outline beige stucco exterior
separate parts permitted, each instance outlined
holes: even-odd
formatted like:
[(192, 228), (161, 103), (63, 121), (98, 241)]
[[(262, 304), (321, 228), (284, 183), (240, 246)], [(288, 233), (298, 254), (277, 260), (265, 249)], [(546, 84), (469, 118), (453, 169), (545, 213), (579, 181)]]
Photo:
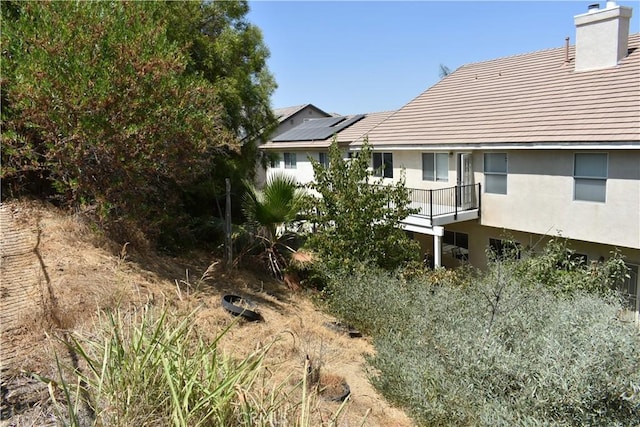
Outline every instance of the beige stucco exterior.
[(607, 2), (606, 8), (590, 10), (589, 12), (575, 16), (574, 20), (576, 27), (576, 57), (575, 70), (579, 72), (592, 70), (615, 66), (623, 58), (627, 55), (627, 37), (629, 33), (629, 22), (632, 15), (631, 7), (618, 6), (613, 2)]
[[(481, 223), (486, 226), (539, 234), (561, 234), (568, 238), (629, 248), (640, 249), (640, 150), (608, 150), (608, 177), (606, 183), (606, 203), (574, 201), (574, 184), (573, 171), (575, 151), (569, 150), (519, 151), (507, 151), (507, 195), (483, 193)], [(482, 162), (476, 169), (482, 170)], [(481, 155), (477, 160), (482, 161)]]
[[(473, 183), (481, 183), (483, 187), (480, 219), (445, 226), (445, 230), (464, 231), (470, 234), (469, 244), (470, 262), (481, 267), (486, 263), (485, 254), (490, 238), (503, 238), (508, 234), (526, 246), (533, 246), (535, 241), (544, 241), (544, 236), (561, 236), (575, 241), (574, 250), (581, 250), (593, 260), (606, 255), (614, 248), (618, 248), (628, 255), (630, 262), (640, 263), (640, 150), (529, 150), (473, 150), (472, 155)], [(574, 154), (584, 152), (606, 152), (608, 157), (608, 176), (606, 182), (606, 199), (605, 203), (578, 201), (574, 200)], [(394, 171), (394, 181), (399, 179), (403, 170), (408, 188), (433, 189), (456, 186), (457, 182), (457, 160), (459, 152), (449, 152), (449, 182), (422, 181), (422, 153), (431, 151), (407, 150), (380, 150), (393, 153)], [(484, 153), (501, 152), (507, 154), (507, 194), (492, 194), (486, 192), (483, 158)], [(433, 241), (427, 232), (422, 236), (416, 232), (415, 237), (422, 242), (425, 250), (430, 250)], [(447, 254), (443, 252), (443, 264), (447, 265)]]
[[(309, 158), (319, 161), (319, 155), (320, 151), (296, 150), (286, 150), (287, 153), (296, 153), (296, 168), (285, 168), (284, 152), (279, 152), (279, 160), (275, 167), (269, 167), (267, 171), (267, 177), (274, 173), (281, 173), (282, 171), (295, 177), (299, 184), (306, 184), (314, 180), (314, 174), (312, 164)], [(328, 152), (325, 148), (324, 153)]]

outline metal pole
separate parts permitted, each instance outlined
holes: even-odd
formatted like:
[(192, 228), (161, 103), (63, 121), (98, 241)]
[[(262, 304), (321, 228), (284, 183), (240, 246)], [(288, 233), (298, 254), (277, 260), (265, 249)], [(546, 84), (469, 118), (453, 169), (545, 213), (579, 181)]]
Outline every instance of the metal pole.
[(225, 260), (226, 268), (229, 269), (231, 268), (233, 258), (232, 247), (232, 242), (231, 211), (231, 189), (230, 178), (225, 178), (226, 192), (225, 220)]
[(430, 215), (430, 220), (432, 226), (433, 224), (433, 191), (431, 188), (429, 191), (429, 197)]
[[(458, 205), (460, 201), (459, 192), (460, 190), (460, 193), (464, 190), (461, 189), (464, 187), (460, 186), (461, 187), (456, 186), (455, 189), (455, 206), (454, 219), (457, 220), (458, 210)], [(460, 196), (462, 196), (462, 194), (461, 193)]]

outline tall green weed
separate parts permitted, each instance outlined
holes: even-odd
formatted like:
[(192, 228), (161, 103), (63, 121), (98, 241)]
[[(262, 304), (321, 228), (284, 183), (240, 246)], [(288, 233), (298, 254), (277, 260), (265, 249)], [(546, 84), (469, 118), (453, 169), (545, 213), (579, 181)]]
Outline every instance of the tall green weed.
[[(78, 336), (68, 341), (69, 350), (78, 357), (78, 367), (71, 370), (61, 367), (59, 380), (43, 379), (48, 382), (52, 398), (57, 407), (58, 421), (64, 425), (130, 426), (141, 425), (188, 427), (197, 426), (311, 426), (315, 419), (318, 394), (307, 390), (303, 369), (298, 382), (291, 377), (281, 383), (269, 383), (264, 361), (270, 345), (259, 348), (247, 357), (238, 359), (223, 353), (217, 346), (228, 329), (222, 331), (211, 341), (199, 334), (193, 323), (194, 316), (171, 317), (167, 312), (145, 309), (130, 315), (120, 311), (104, 314), (98, 332), (91, 336)], [(336, 425), (345, 407), (346, 402), (333, 413), (325, 417), (326, 425)]]

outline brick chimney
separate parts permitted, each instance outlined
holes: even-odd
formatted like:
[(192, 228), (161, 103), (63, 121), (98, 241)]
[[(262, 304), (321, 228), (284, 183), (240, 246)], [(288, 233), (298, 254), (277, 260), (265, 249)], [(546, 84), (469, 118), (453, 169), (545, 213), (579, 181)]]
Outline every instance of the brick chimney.
[(618, 6), (615, 1), (607, 1), (605, 9), (600, 9), (598, 4), (590, 5), (587, 13), (581, 14), (574, 17), (576, 28), (576, 41), (575, 72), (594, 70), (616, 66), (621, 59), (627, 56), (628, 49), (629, 24), (632, 13), (632, 7)]

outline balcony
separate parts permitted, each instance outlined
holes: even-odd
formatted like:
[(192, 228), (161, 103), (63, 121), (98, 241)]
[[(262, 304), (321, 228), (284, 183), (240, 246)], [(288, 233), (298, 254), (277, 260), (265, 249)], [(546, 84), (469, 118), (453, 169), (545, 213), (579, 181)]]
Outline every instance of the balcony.
[(453, 223), (480, 218), (481, 184), (477, 184), (451, 187), (440, 189), (409, 189), (411, 202), (410, 207), (420, 210), (415, 214), (411, 215), (401, 222), (407, 231), (423, 232), (436, 226), (442, 226)]

